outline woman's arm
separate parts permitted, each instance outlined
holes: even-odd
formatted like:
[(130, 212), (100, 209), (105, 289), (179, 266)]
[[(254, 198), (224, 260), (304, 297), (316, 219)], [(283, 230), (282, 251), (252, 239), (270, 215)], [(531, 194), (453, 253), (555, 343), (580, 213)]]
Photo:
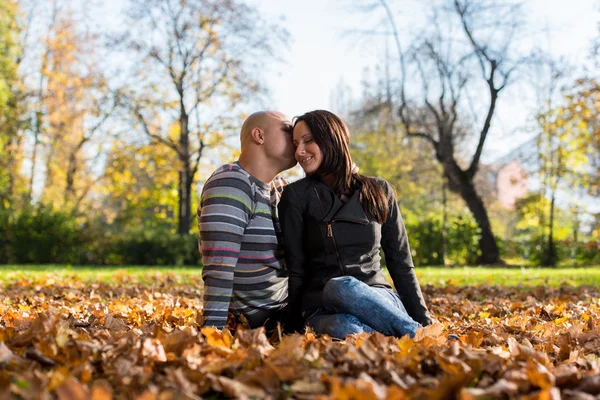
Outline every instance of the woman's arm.
[(384, 252), (387, 266), (397, 291), (409, 315), (416, 321), (425, 326), (432, 323), (432, 319), (428, 310), (419, 285), (415, 272), (407, 235), (405, 227), (396, 199), (393, 188), (386, 180), (385, 185), (385, 190), (388, 198), (389, 208), (388, 218), (382, 227), (382, 234), (381, 245)]
[(289, 272), (288, 291), (288, 303), (289, 313), (288, 324), (292, 324), (289, 328), (300, 331), (303, 327), (303, 319), (301, 313), (301, 307), (302, 293), (304, 281), (304, 262), (305, 258), (303, 244), (303, 235), (304, 225), (302, 208), (299, 200), (294, 190), (291, 186), (287, 186), (284, 191), (278, 206), (278, 212), (283, 235), (284, 253), (287, 268)]

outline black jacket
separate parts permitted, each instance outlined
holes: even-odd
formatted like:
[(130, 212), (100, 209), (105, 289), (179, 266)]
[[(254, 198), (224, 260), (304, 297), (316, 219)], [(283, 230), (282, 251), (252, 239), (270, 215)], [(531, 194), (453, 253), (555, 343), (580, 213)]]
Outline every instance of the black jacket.
[(278, 207), (280, 221), (283, 232), (286, 264), (289, 271), (289, 301), (290, 311), (297, 316), (302, 311), (310, 311), (323, 307), (322, 298), (323, 287), (329, 279), (349, 274), (371, 286), (391, 288), (384, 276), (380, 263), (380, 248), (384, 253), (389, 273), (407, 311), (412, 318), (424, 326), (431, 323), (431, 317), (427, 308), (415, 274), (406, 231), (392, 187), (386, 180), (379, 180), (388, 198), (389, 214), (383, 226), (373, 217), (365, 212), (360, 203), (358, 190), (352, 193), (346, 204), (327, 186), (315, 178), (308, 177), (288, 185), (285, 189)]

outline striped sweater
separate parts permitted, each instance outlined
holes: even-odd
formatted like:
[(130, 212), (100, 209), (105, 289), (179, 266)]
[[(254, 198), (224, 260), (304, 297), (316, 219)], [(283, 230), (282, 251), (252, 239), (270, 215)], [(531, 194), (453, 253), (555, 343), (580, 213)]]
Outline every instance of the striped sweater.
[(286, 183), (284, 179), (277, 177), (270, 186), (253, 177), (236, 162), (219, 167), (209, 178), (204, 185), (198, 211), (199, 237), (199, 248), (202, 255), (204, 288), (204, 326), (214, 326), (221, 329), (226, 325), (229, 310), (236, 314), (243, 314), (253, 328), (262, 325), (271, 314), (285, 306), (287, 299), (287, 275), (281, 242), (281, 232), (277, 215), (277, 206), (282, 190)]

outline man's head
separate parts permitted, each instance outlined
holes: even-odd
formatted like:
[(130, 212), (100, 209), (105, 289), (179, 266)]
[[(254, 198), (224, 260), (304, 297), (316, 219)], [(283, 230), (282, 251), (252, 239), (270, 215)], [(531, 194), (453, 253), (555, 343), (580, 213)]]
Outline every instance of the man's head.
[(244, 122), (241, 131), (241, 150), (244, 157), (261, 158), (268, 163), (267, 168), (275, 167), (281, 172), (293, 167), (296, 163), (294, 155), (295, 151), (292, 141), (292, 127), (291, 122), (283, 113), (274, 111), (262, 111), (251, 114)]

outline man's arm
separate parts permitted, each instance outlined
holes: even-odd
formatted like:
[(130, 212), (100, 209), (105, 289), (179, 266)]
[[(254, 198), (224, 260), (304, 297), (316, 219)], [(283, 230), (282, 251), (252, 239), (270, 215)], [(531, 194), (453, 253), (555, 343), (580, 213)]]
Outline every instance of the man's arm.
[(245, 176), (230, 172), (211, 177), (205, 184), (198, 210), (199, 238), (199, 246), (202, 256), (203, 266), (202, 277), (204, 281), (204, 317), (203, 326), (214, 326), (220, 329), (225, 328), (232, 295), (235, 268), (237, 264), (244, 232), (250, 219), (252, 207), (252, 192), (250, 184)]

